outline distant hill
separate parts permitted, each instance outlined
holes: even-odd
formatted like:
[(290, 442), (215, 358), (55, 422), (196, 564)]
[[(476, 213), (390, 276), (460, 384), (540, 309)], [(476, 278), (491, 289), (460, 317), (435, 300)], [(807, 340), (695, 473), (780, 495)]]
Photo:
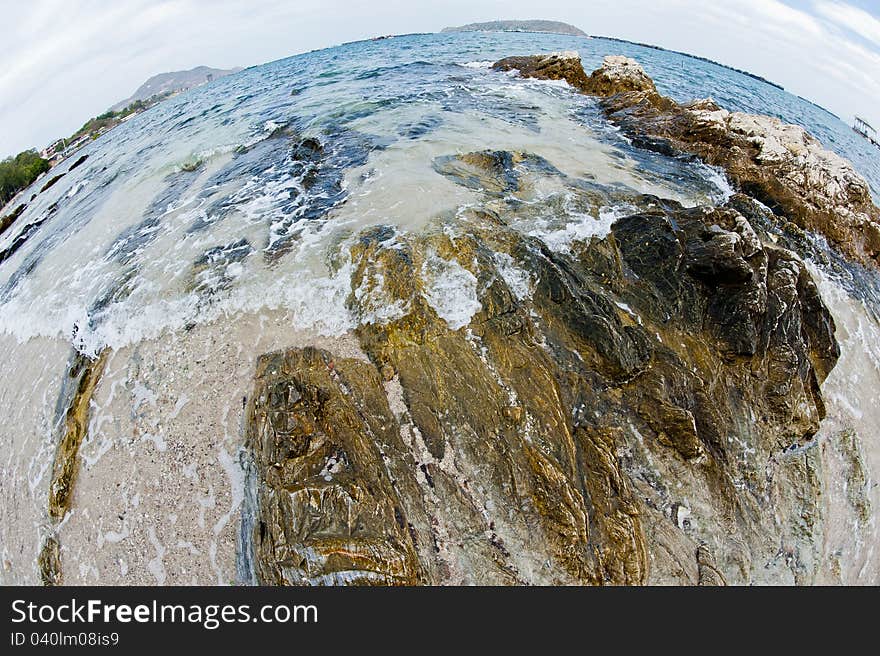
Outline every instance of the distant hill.
[(229, 70), (211, 68), (206, 66), (199, 66), (189, 70), (161, 73), (150, 78), (135, 91), (133, 95), (111, 107), (109, 111), (119, 111), (138, 101), (145, 101), (155, 96), (182, 91), (198, 86), (214, 79), (218, 79), (241, 70), (241, 68), (236, 68)]
[(534, 32), (553, 33), (574, 36), (589, 36), (584, 32), (576, 27), (566, 23), (547, 20), (502, 20), (469, 24), (457, 27), (449, 27), (443, 28), (442, 32), (472, 32), (479, 31)]

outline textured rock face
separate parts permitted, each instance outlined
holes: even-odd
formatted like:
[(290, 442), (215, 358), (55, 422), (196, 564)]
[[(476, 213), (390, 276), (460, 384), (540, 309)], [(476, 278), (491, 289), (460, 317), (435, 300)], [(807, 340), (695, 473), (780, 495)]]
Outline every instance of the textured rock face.
[(565, 51), (543, 55), (522, 56), (505, 58), (493, 64), (493, 69), (505, 71), (516, 70), (523, 76), (540, 79), (563, 80), (583, 92), (599, 96), (609, 96), (625, 92), (640, 92), (656, 94), (656, 89), (653, 81), (635, 60), (622, 56), (605, 56), (603, 66), (595, 71), (588, 77), (584, 71), (577, 52)]
[(252, 538), (261, 582), (269, 584), (413, 584), (419, 580), (420, 569), (410, 529), (404, 521), (404, 502), (386, 463), (403, 452), (400, 437), (379, 380), (378, 372), (367, 364), (349, 359), (337, 362), (325, 351), (309, 349), (265, 356), (259, 363), (248, 442), (254, 453), (259, 478), (259, 513)]
[(54, 460), (49, 500), (49, 513), (53, 520), (61, 521), (69, 509), (72, 492), (78, 468), (77, 457), (81, 443), (88, 430), (89, 408), (92, 395), (103, 370), (105, 357), (100, 357), (93, 361), (77, 353), (67, 374), (75, 386), (70, 386), (70, 398), (64, 420), (63, 431)]
[[(438, 229), (418, 237), (379, 227), (364, 231), (353, 251), (351, 309), (362, 317), (375, 317), (376, 307), (392, 308), (379, 320), (364, 320), (356, 333), (370, 363), (336, 358), (329, 352), (295, 349), (265, 356), (259, 366), (247, 424), (255, 476), (253, 573), (263, 583), (701, 583), (750, 582), (783, 569), (793, 580), (808, 582), (816, 567), (814, 553), (801, 553), (795, 536), (813, 535), (822, 525), (814, 461), (794, 454), (813, 437), (825, 410), (818, 387), (838, 358), (833, 322), (802, 262), (793, 252), (768, 243), (735, 207), (689, 209), (648, 196), (637, 199), (644, 210), (615, 222), (609, 234), (560, 253), (510, 227), (517, 206), (504, 195), (529, 196), (528, 168), (541, 160), (525, 153), (470, 153), (438, 162), (438, 169), (465, 186), (479, 178), (486, 204), (459, 217), (452, 232)], [(779, 563), (780, 544), (789, 545), (798, 558)], [(674, 481), (687, 481), (688, 498), (680, 497)]]
[(635, 60), (622, 56), (606, 56), (603, 61), (603, 66), (592, 73), (583, 90), (588, 93), (599, 96), (609, 96), (624, 92), (635, 92), (656, 93), (656, 89), (653, 81)]
[[(709, 99), (681, 105), (659, 94), (651, 80), (634, 60), (612, 55), (584, 82), (578, 69), (579, 63), (570, 58), (566, 60), (564, 78), (581, 91), (604, 98), (603, 107), (610, 120), (620, 125), (636, 145), (667, 154), (690, 153), (710, 164), (722, 167), (738, 188), (761, 201), (786, 220), (824, 235), (845, 254), (862, 262), (877, 262), (880, 257), (880, 210), (873, 204), (867, 184), (846, 160), (823, 148), (819, 142), (800, 127), (786, 124), (772, 117), (724, 111)], [(538, 77), (543, 56), (503, 59), (506, 68), (516, 68), (525, 76)]]
[(867, 184), (845, 160), (825, 149), (800, 127), (784, 124), (775, 118), (727, 112), (710, 101), (701, 101), (688, 106), (669, 105), (665, 100), (646, 95), (622, 94), (605, 100), (605, 108), (611, 118), (637, 139), (638, 144), (663, 151), (674, 150), (696, 154), (707, 163), (722, 166), (738, 187), (769, 206), (774, 212), (804, 228), (821, 233), (846, 254), (860, 261), (876, 260), (880, 253), (876, 239), (880, 211), (873, 205)]
[(44, 585), (59, 585), (63, 583), (60, 553), (61, 545), (55, 532), (70, 510), (73, 493), (80, 465), (79, 451), (88, 430), (92, 397), (103, 372), (107, 355), (106, 351), (93, 360), (79, 354), (74, 355), (70, 363), (57, 406), (57, 412), (62, 415), (59, 438), (52, 465), (52, 476), (49, 488), (48, 516), (51, 523), (45, 536), (38, 559), (38, 567), (41, 580)]
[(493, 69), (503, 71), (516, 70), (526, 77), (549, 80), (564, 80), (576, 88), (586, 90), (588, 83), (588, 79), (583, 69), (577, 52), (571, 51), (565, 51), (541, 55), (505, 58), (493, 64)]

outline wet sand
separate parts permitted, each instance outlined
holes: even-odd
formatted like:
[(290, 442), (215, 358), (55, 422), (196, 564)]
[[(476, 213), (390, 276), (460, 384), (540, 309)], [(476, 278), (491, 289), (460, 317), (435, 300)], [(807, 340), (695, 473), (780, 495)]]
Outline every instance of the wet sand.
[[(79, 469), (69, 513), (57, 528), (64, 584), (235, 584), (235, 555), (243, 488), (239, 454), (242, 445), (245, 399), (250, 394), (256, 358), (263, 353), (294, 346), (315, 345), (347, 357), (364, 357), (352, 337), (328, 338), (292, 329), (285, 313), (239, 315), (111, 352), (92, 400), (88, 434), (80, 449)], [(50, 428), (70, 347), (59, 341), (33, 340), (20, 346), (5, 337), (3, 345), (13, 357), (32, 361), (31, 381), (4, 379), (1, 399), (5, 407), (18, 410), (14, 421), (5, 422), (0, 439), (8, 456), (0, 483), (5, 498), (0, 519), (4, 558), (3, 584), (39, 584), (36, 562), (43, 536), (50, 531), (47, 502), (56, 433)]]

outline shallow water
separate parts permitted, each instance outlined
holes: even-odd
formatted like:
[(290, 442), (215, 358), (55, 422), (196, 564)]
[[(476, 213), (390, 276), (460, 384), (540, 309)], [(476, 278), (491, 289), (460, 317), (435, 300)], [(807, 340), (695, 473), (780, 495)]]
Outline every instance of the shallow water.
[[(437, 159), (471, 151), (504, 150), (543, 157), (546, 172), (537, 176), (532, 200), (561, 195), (561, 217), (533, 217), (518, 227), (531, 234), (544, 235), (562, 247), (575, 236), (595, 233), (620, 207), (610, 206), (594, 217), (566, 204), (559, 176), (633, 194), (648, 193), (693, 205), (722, 197), (730, 191), (722, 175), (708, 167), (638, 151), (601, 118), (595, 102), (561, 83), (537, 82), (491, 71), (484, 59), (511, 53), (572, 46), (548, 35), (433, 36), (352, 44), (256, 67), (173, 99), (123, 125), (83, 150), (90, 158), (33, 201), (15, 227), (21, 230), (36, 222), (25, 243), (0, 266), (0, 330), (25, 340), (36, 335), (65, 338), (81, 351), (94, 354), (106, 346), (119, 347), (235, 312), (272, 308), (291, 309), (296, 327), (338, 335), (354, 325), (344, 303), (348, 296), (347, 243), (360, 228), (377, 223), (417, 231), (477, 200), (477, 193), (436, 174)], [(599, 41), (578, 41), (588, 66), (598, 55)], [(7, 249), (20, 232), (12, 231), (0, 245)]]

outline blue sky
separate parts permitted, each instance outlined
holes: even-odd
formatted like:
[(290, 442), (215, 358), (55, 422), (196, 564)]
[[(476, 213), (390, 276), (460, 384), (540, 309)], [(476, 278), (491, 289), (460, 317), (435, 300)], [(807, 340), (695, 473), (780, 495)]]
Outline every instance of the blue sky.
[(858, 113), (880, 128), (880, 0), (631, 0), (430, 0), (35, 0), (5, 3), (0, 36), (0, 157), (33, 146), (42, 147), (54, 138), (72, 133), (87, 119), (129, 95), (151, 74), (203, 64), (216, 67), (248, 66), (339, 43), (380, 34), (436, 31), (447, 25), (503, 18), (543, 18), (567, 21), (590, 33), (641, 41), (696, 54), (762, 75), (850, 120)]

